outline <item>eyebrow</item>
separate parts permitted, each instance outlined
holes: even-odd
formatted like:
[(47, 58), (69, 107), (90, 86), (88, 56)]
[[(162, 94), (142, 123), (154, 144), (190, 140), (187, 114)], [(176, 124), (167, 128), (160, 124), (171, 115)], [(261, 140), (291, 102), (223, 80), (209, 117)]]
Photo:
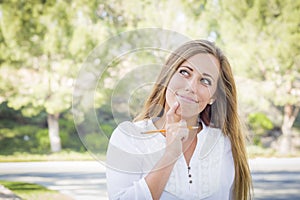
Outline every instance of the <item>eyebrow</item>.
[[(205, 73), (199, 73), (202, 74), (204, 76), (205, 76), (209, 77), (215, 81), (213, 77), (209, 74)], [(193, 68), (189, 67), (191, 66), (189, 66), (183, 65), (179, 67), (185, 67), (189, 69), (190, 71), (194, 71)]]

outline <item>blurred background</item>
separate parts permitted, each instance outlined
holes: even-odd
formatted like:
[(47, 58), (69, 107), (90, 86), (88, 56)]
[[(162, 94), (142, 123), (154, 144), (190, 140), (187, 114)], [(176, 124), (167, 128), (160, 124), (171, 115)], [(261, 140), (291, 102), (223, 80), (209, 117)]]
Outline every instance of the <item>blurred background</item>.
[[(113, 0), (39, 0), (0, 0), (0, 160), (4, 161), (18, 159), (23, 159), (27, 156), (41, 156), (34, 159), (41, 160), (43, 155), (61, 155), (59, 159), (82, 158), (86, 151), (78, 136), (71, 111), (73, 87), (81, 66), (91, 51), (110, 37), (121, 32), (142, 28), (156, 27), (176, 31), (193, 39), (207, 39), (214, 42), (224, 50), (232, 65), (238, 89), (239, 107), (240, 115), (245, 127), (245, 133), (249, 134), (248, 149), (249, 157), (264, 156), (299, 156), (300, 146), (300, 14), (300, 1), (288, 0), (284, 1), (272, 0), (261, 1), (257, 0), (168, 0), (125, 0), (121, 1)], [(101, 127), (109, 137), (116, 125), (111, 110), (111, 95), (113, 91), (109, 84), (102, 84), (100, 92), (100, 98), (96, 98), (96, 114), (102, 122)], [(101, 153), (105, 153), (107, 142), (96, 139), (98, 134), (92, 130), (86, 139), (94, 143)], [(146, 52), (138, 56), (139, 60), (132, 59), (121, 63), (125, 69), (152, 59)], [(118, 80), (118, 61), (111, 64), (110, 70), (105, 72), (105, 80), (110, 81)], [(137, 97), (137, 103), (133, 103), (132, 115), (136, 115), (134, 106), (141, 104), (144, 93)], [(128, 101), (120, 96), (119, 102)], [(127, 90), (125, 86), (119, 89)]]

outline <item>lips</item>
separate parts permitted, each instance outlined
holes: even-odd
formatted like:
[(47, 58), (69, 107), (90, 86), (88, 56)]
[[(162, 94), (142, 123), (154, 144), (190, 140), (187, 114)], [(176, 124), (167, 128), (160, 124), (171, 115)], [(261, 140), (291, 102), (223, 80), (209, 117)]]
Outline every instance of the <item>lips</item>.
[(178, 98), (186, 102), (191, 103), (198, 103), (198, 101), (194, 99), (193, 98), (188, 96), (182, 95), (176, 93), (177, 98)]

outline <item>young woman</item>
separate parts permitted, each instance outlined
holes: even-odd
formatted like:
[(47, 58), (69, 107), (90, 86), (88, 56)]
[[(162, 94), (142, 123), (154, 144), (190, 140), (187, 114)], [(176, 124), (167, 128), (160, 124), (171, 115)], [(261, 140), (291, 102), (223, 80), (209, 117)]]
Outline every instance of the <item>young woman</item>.
[(237, 110), (236, 88), (230, 64), (219, 48), (209, 41), (201, 40), (195, 40), (184, 44), (171, 54), (164, 65), (151, 93), (146, 101), (143, 109), (134, 122), (121, 123), (116, 129), (111, 137), (107, 155), (107, 186), (110, 199), (204, 199), (209, 200), (228, 199), (245, 200), (250, 198), (251, 178), (245, 148), (244, 137), (241, 131)]

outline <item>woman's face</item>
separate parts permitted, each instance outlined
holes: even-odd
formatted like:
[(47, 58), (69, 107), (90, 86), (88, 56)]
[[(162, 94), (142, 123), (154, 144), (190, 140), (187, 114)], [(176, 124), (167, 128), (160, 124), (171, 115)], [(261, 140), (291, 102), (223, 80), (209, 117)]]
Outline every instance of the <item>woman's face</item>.
[(213, 55), (209, 54), (197, 54), (185, 60), (179, 67), (170, 80), (167, 88), (166, 95), (167, 111), (176, 101), (179, 102), (179, 107), (176, 111), (176, 115), (180, 116), (182, 119), (186, 119), (198, 116), (199, 113), (203, 111), (207, 104), (211, 103), (214, 100), (213, 97), (217, 87), (217, 83), (219, 76), (219, 68), (220, 70), (219, 62)]

